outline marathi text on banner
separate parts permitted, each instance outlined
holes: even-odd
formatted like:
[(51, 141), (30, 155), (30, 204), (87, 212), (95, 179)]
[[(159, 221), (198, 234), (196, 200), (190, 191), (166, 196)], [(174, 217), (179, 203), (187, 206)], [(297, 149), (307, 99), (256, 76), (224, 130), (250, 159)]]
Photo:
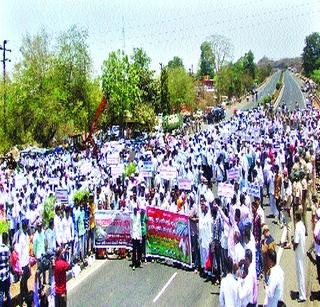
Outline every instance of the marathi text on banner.
[(178, 181), (178, 187), (181, 191), (182, 190), (190, 191), (192, 186), (192, 181), (190, 179), (184, 178), (179, 178)]
[(234, 186), (232, 184), (222, 183), (218, 183), (218, 196), (227, 197), (232, 198), (234, 194)]
[(148, 178), (152, 177), (153, 173), (152, 175), (153, 165), (151, 161), (144, 161), (143, 166), (140, 172), (140, 173), (142, 176), (143, 177)]
[(160, 169), (160, 174), (161, 178), (168, 180), (173, 179), (175, 179), (177, 177), (177, 173), (176, 168), (168, 165), (168, 166), (163, 165)]
[(67, 204), (68, 202), (68, 193), (67, 189), (58, 188), (55, 190), (55, 194), (57, 202), (58, 203), (63, 204)]
[(95, 214), (95, 221), (96, 225), (94, 242), (96, 248), (125, 248), (130, 249), (132, 248), (131, 235), (131, 221), (130, 216), (131, 212), (125, 212), (118, 210), (98, 210)]
[(146, 252), (147, 256), (169, 259), (188, 267), (192, 267), (192, 260), (189, 217), (186, 215), (178, 214), (152, 207), (147, 207), (147, 229), (148, 233), (147, 235)]
[(248, 195), (255, 197), (260, 198), (260, 186), (255, 184), (253, 184), (249, 182), (247, 188)]
[(117, 153), (115, 154), (107, 154), (107, 164), (112, 165), (117, 165), (119, 162), (119, 154)]
[(227, 171), (227, 176), (228, 180), (238, 180), (240, 176), (239, 168), (235, 167), (233, 168), (232, 168), (228, 170)]

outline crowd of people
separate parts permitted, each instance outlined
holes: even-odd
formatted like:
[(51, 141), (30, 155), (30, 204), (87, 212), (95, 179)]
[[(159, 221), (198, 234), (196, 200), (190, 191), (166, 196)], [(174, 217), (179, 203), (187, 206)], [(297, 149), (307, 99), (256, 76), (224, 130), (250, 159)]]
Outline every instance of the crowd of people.
[[(81, 152), (65, 149), (45, 153), (24, 155), (14, 171), (9, 171), (5, 162), (1, 164), (0, 179), (0, 202), (9, 223), (9, 232), (3, 234), (0, 249), (1, 304), (5, 298), (10, 301), (10, 282), (20, 280), (20, 291), (21, 303), (27, 300), (31, 263), (37, 263), (37, 281), (40, 286), (55, 281), (57, 307), (66, 304), (65, 272), (79, 262), (86, 262), (86, 257), (94, 252), (95, 211), (100, 209), (127, 210), (132, 211), (132, 270), (139, 266), (145, 258), (146, 226), (146, 206), (152, 206), (189, 216), (190, 220), (193, 267), (201, 276), (220, 286), (220, 306), (256, 306), (258, 294), (258, 280), (263, 279), (266, 284), (265, 306), (276, 306), (283, 299), (284, 273), (277, 262), (276, 247), (278, 242), (274, 239), (266, 222), (266, 206), (270, 206), (269, 218), (285, 230), (281, 243), (282, 248), (294, 249), (300, 302), (306, 301), (304, 261), (306, 253), (305, 236), (312, 235), (315, 249), (318, 278), (320, 284), (320, 205), (316, 195), (317, 159), (320, 149), (320, 112), (311, 108), (269, 112), (266, 108), (259, 107), (248, 111), (239, 111), (229, 119), (214, 125), (206, 126), (195, 125), (192, 132), (184, 130), (182, 134), (159, 134), (140, 144), (133, 144), (123, 141), (100, 144), (98, 154), (93, 155), (89, 149)], [(43, 221), (45, 200), (51, 195), (55, 195), (56, 189), (67, 190), (68, 200), (65, 204), (56, 204), (55, 213), (46, 226)], [(116, 156), (117, 164), (126, 165), (130, 162), (136, 164), (136, 171), (127, 177), (113, 170), (109, 160)], [(221, 196), (217, 191), (217, 185), (227, 183), (233, 187), (233, 196)], [(74, 201), (75, 192), (85, 188), (91, 193), (88, 201), (80, 202)], [(178, 189), (178, 178), (187, 178), (192, 188), (185, 190)], [(162, 167), (170, 167), (175, 170), (175, 176), (168, 179), (160, 171)], [(249, 192), (249, 184), (259, 185), (259, 195), (252, 196)], [(143, 172), (146, 161), (151, 165), (151, 176), (145, 177)], [(307, 220), (307, 209), (312, 210), (312, 221)], [(229, 176), (231, 169), (234, 176)]]

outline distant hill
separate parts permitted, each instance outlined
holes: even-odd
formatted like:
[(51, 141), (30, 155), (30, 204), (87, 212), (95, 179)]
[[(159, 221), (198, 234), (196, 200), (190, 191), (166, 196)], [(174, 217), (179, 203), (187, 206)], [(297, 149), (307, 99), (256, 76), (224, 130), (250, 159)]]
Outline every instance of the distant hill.
[(260, 59), (257, 64), (259, 66), (270, 64), (273, 67), (271, 68), (280, 69), (285, 69), (289, 67), (292, 67), (296, 69), (296, 71), (301, 71), (302, 69), (302, 59), (301, 57), (289, 58), (285, 58), (277, 60), (276, 61), (268, 58), (266, 57), (264, 57)]

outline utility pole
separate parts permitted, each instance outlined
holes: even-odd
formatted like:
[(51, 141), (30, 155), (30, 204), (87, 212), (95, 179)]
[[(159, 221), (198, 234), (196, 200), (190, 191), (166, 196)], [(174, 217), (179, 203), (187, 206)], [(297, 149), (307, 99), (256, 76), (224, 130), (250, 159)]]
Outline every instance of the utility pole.
[(8, 42), (8, 40), (4, 40), (3, 43), (3, 47), (0, 46), (0, 50), (4, 51), (3, 52), (3, 56), (1, 61), (3, 66), (3, 108), (4, 126), (4, 133), (6, 133), (6, 122), (7, 124), (6, 115), (6, 61), (11, 62), (11, 60), (7, 58), (6, 57), (6, 52), (11, 52), (11, 49), (6, 49), (6, 45)]
[(125, 52), (126, 45), (125, 36), (125, 29), (124, 20), (124, 16), (122, 16), (122, 31), (123, 45), (123, 52)]

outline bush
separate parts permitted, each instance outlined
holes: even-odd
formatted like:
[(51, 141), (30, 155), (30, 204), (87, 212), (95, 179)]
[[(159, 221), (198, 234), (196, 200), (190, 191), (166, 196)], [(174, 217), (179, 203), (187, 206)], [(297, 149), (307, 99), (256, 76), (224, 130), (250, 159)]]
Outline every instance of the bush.
[(137, 164), (132, 163), (128, 163), (128, 164), (125, 169), (124, 173), (125, 177), (128, 177), (133, 174), (136, 173), (137, 168), (136, 165)]
[(4, 221), (0, 221), (0, 234), (5, 233), (3, 232), (8, 232), (9, 228), (9, 223), (10, 222), (6, 221), (2, 220)]
[(82, 189), (84, 190), (79, 190), (74, 193), (73, 200), (75, 204), (80, 204), (82, 202), (87, 202), (89, 198), (90, 193), (88, 189)]
[(276, 84), (276, 90), (279, 90), (282, 86), (282, 82), (280, 81), (279, 80)]
[(49, 225), (49, 221), (55, 217), (55, 206), (56, 200), (55, 196), (49, 196), (44, 202), (44, 208), (42, 217), (43, 221), (43, 223), (47, 226)]
[(264, 97), (262, 101), (262, 105), (264, 105), (264, 106), (270, 103), (271, 103), (272, 99), (273, 98), (269, 95), (268, 95)]

